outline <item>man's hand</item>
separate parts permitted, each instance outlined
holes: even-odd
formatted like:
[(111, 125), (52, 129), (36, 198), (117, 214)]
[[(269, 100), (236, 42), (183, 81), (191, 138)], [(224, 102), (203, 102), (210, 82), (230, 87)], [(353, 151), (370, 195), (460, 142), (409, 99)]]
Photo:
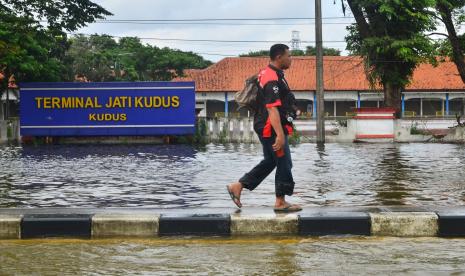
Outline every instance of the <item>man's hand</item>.
[(284, 137), (282, 136), (277, 136), (275, 142), (272, 146), (274, 151), (277, 151), (283, 148), (284, 144)]
[(284, 145), (285, 141), (283, 129), (281, 123), (279, 112), (277, 107), (272, 107), (267, 109), (269, 114), (271, 124), (277, 136), (274, 144), (273, 145), (273, 150), (276, 151), (280, 150)]

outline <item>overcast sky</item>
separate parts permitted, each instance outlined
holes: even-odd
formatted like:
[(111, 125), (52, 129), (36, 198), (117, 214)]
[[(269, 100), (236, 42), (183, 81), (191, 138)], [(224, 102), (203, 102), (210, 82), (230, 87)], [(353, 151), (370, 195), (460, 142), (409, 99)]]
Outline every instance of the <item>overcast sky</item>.
[[(168, 0), (94, 0), (115, 15), (106, 19), (113, 20), (125, 19), (135, 20), (159, 20), (219, 18), (265, 18), (314, 17), (314, 0)], [(311, 20), (301, 21), (274, 21), (222, 22), (220, 23), (249, 24), (260, 24), (269, 23), (289, 25), (219, 25), (209, 21), (209, 25), (199, 25), (187, 24), (183, 25), (149, 24), (108, 24), (94, 23), (85, 28), (80, 29), (78, 33), (91, 34), (95, 33), (119, 36), (137, 36), (143, 38), (166, 38), (224, 40), (265, 40), (289, 42), (293, 31), (299, 31), (301, 40), (306, 41), (314, 41), (315, 28)], [(236, 55), (254, 50), (267, 49), (273, 43), (221, 43), (205, 42), (161, 41), (144, 39), (143, 42), (161, 47), (165, 46), (198, 53), (210, 60), (217, 61), (225, 57), (221, 55)], [(323, 19), (323, 34), (324, 46), (345, 50), (345, 42), (332, 42), (333, 41), (343, 41), (346, 34), (345, 25), (340, 23), (354, 21), (349, 13), (345, 18)], [(344, 17), (339, 0), (323, 0), (323, 17)], [(302, 43), (302, 49), (314, 42)]]

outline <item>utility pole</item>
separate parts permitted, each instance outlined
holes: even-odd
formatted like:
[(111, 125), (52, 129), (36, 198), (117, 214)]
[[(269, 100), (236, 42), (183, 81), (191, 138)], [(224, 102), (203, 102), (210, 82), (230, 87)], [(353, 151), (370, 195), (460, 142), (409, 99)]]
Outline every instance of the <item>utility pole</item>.
[(315, 12), (316, 46), (316, 78), (317, 112), (317, 144), (325, 144), (325, 123), (324, 102), (323, 63), (323, 55), (322, 32), (322, 17), (321, 0), (315, 0)]

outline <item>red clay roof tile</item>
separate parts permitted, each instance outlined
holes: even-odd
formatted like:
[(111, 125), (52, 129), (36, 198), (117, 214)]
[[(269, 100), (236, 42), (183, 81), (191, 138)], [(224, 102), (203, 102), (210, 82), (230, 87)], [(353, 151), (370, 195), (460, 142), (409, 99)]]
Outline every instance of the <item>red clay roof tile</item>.
[[(242, 89), (245, 80), (250, 76), (256, 73), (270, 62), (267, 57), (238, 57), (236, 58), (226, 58), (211, 66), (205, 69), (199, 70), (194, 69), (185, 71), (186, 77), (174, 79), (179, 81), (186, 80), (196, 81), (196, 92), (216, 92), (237, 91)], [(352, 56), (328, 56), (324, 58), (324, 85), (326, 91), (371, 91), (370, 87), (365, 75), (364, 69), (363, 58)], [(444, 90), (465, 90), (465, 86), (460, 77), (454, 63), (447, 61), (440, 63), (436, 68), (429, 64), (422, 64), (415, 70), (411, 84), (407, 88), (407, 90), (423, 90), (427, 91)], [(293, 91), (314, 91), (316, 88), (315, 73), (316, 67), (315, 57), (293, 57), (293, 63), (290, 69), (286, 71), (286, 77)]]

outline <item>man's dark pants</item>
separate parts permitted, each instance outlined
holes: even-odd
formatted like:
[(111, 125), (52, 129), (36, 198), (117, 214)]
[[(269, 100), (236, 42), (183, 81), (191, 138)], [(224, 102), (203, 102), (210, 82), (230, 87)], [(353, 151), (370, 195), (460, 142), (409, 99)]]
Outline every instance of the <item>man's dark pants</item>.
[(291, 171), (292, 167), (292, 163), (287, 134), (285, 137), (285, 144), (283, 147), (285, 153), (283, 157), (278, 157), (272, 146), (275, 142), (276, 137), (264, 138), (258, 135), (263, 148), (264, 159), (249, 172), (244, 175), (239, 181), (245, 188), (252, 191), (276, 168), (275, 181), (275, 192), (277, 197), (281, 197), (287, 195), (289, 196), (293, 194), (294, 186), (293, 176)]

